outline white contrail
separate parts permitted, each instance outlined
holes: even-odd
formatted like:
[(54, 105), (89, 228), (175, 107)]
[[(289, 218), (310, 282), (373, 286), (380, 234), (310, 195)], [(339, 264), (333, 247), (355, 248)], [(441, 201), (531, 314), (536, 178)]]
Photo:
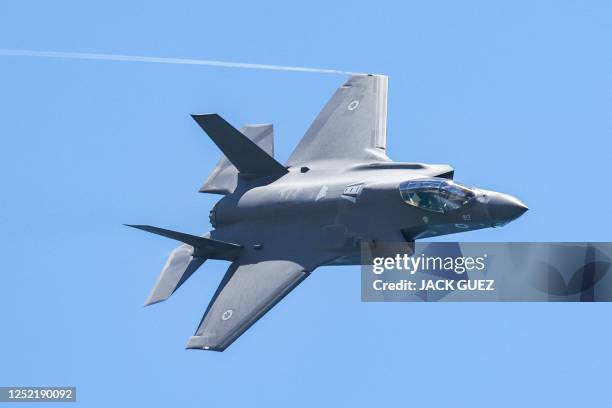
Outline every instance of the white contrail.
[(45, 51), (14, 49), (0, 49), (0, 56), (9, 56), (32, 57), (69, 59), (100, 60), (118, 61), (139, 62), (169, 64), (198, 65), (222, 67), (234, 68), (268, 70), (302, 72), (349, 75), (357, 73), (341, 70), (275, 65), (208, 60), (177, 58), (149, 57), (145, 56), (122, 55), (110, 54)]

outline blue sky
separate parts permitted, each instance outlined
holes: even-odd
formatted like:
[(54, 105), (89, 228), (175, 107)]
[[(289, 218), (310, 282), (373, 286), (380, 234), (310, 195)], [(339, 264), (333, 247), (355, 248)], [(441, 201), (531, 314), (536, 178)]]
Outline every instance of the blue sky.
[[(216, 111), (235, 124), (274, 122), (277, 156), (284, 161), (330, 95), (344, 80), (343, 76), (132, 63), (0, 57), (0, 249), (3, 262), (0, 315), (3, 325), (0, 353), (0, 385), (75, 385), (81, 406), (137, 405), (160, 406), (386, 406), (398, 404), (487, 407), (604, 405), (611, 402), (608, 380), (611, 362), (610, 304), (376, 304), (360, 303), (359, 267), (320, 268), (223, 354), (183, 350), (227, 266), (222, 262), (208, 262), (170, 301), (144, 309), (142, 304), (174, 242), (122, 227), (121, 223), (146, 223), (198, 234), (208, 230), (207, 213), (218, 197), (196, 193), (220, 154), (188, 114)], [(92, 52), (209, 59), (329, 68), (390, 75), (388, 153), (395, 160), (453, 164), (458, 181), (517, 195), (531, 210), (517, 221), (501, 229), (478, 231), (450, 238), (477, 241), (610, 241), (612, 191), (606, 184), (611, 158), (612, 114), (611, 3), (603, 1), (429, 2), (238, 2), (109, 2), (4, 2), (0, 7), (0, 48)]]

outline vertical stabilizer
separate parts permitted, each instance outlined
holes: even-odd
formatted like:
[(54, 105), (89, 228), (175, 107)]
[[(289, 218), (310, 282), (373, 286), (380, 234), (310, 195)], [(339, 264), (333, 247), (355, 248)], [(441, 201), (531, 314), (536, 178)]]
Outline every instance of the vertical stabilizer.
[[(206, 181), (198, 191), (201, 192), (216, 194), (229, 194), (234, 191), (237, 183), (237, 179), (238, 171), (234, 165), (223, 155)], [(274, 147), (273, 124), (262, 124), (260, 125), (247, 125), (241, 128), (239, 131), (252, 141), (265, 152), (272, 157), (274, 157)]]
[(259, 178), (273, 176), (277, 178), (281, 177), (289, 171), (286, 168), (260, 147), (253, 141), (236, 129), (221, 117), (217, 114), (202, 114), (200, 115), (192, 115), (193, 118), (219, 148), (232, 165), (237, 169), (240, 174), (250, 178)]

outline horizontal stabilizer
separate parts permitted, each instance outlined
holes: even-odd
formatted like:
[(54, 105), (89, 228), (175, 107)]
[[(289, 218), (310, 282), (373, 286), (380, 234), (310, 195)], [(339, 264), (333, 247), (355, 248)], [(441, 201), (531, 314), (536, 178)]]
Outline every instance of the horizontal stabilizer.
[(166, 300), (208, 259), (235, 260), (242, 246), (235, 244), (192, 235), (146, 225), (129, 225), (125, 225), (180, 241), (185, 243), (172, 251), (158, 278), (156, 283), (145, 303), (146, 306)]
[(193, 247), (183, 243), (181, 246), (173, 250), (162, 270), (154, 287), (145, 302), (145, 306), (157, 303), (166, 300), (205, 262), (206, 258), (193, 256)]
[(258, 146), (251, 140), (232, 126), (217, 114), (203, 114), (201, 115), (191, 115), (194, 119), (220, 149), (231, 163), (237, 168), (240, 173), (253, 176), (282, 176), (288, 172), (286, 168)]
[(124, 224), (127, 226), (139, 229), (176, 240), (180, 241), (193, 247), (194, 248), (193, 257), (202, 257), (210, 259), (229, 260), (235, 260), (238, 251), (243, 247), (240, 245), (221, 241), (174, 231), (147, 225), (132, 225)]

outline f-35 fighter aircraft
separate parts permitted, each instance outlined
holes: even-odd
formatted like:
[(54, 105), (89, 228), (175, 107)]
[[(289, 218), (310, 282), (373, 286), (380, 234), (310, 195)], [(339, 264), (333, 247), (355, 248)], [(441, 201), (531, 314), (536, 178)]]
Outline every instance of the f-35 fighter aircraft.
[(490, 227), (500, 227), (517, 218), (528, 209), (525, 205), (510, 195), (465, 186), (453, 181), (454, 169), (448, 165), (435, 165), (392, 161), (386, 156), (387, 77), (380, 75), (352, 75), (335, 93), (311, 126), (284, 166), (274, 159), (273, 125), (248, 125), (238, 131), (217, 114), (192, 115), (197, 123), (220, 149), (224, 155), (199, 191), (223, 195), (209, 214), (213, 230), (201, 237), (145, 225), (130, 226), (183, 242), (171, 253), (145, 305), (166, 301), (207, 259), (226, 260), (231, 263), (210, 303), (196, 332), (187, 345), (188, 349), (223, 351), (261, 317), (319, 266), (360, 264), (360, 246), (386, 242), (405, 242), (409, 245), (418, 239)]

